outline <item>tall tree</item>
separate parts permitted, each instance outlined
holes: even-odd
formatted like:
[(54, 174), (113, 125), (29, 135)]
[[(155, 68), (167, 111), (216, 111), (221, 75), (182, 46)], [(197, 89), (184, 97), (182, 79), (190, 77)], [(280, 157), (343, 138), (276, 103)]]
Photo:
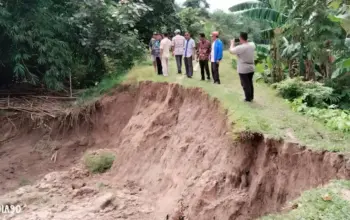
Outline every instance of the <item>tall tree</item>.
[(143, 51), (134, 25), (152, 8), (138, 1), (128, 1), (123, 2), (108, 0), (97, 1), (93, 0), (76, 1), (72, 0), (63, 1), (55, 0), (40, 0), (22, 1), (0, 0), (0, 42), (2, 46), (0, 54), (0, 85), (25, 82), (35, 85), (41, 85), (51, 89), (61, 90), (66, 87), (71, 77), (75, 87), (82, 88), (93, 85), (101, 79), (106, 73), (106, 66), (105, 57), (112, 58), (116, 67), (120, 70), (124, 70), (132, 66), (133, 61), (142, 55)]
[(198, 9), (188, 8), (186, 8), (182, 10), (181, 11), (179, 14), (182, 26), (184, 30), (185, 31), (189, 32), (192, 36), (192, 37), (197, 38), (200, 32), (203, 30), (204, 26), (204, 22), (202, 22), (201, 18), (200, 18)]
[(164, 31), (162, 27), (166, 27), (167, 31), (173, 31), (176, 29), (181, 27), (180, 19), (176, 11), (178, 8), (174, 0), (149, 0), (144, 2), (153, 10), (147, 12), (144, 17), (145, 18), (136, 23), (135, 28), (139, 31), (139, 35), (143, 42), (147, 43), (151, 37), (153, 32), (157, 31), (158, 32)]
[(184, 7), (189, 8), (197, 9), (198, 11), (198, 13), (201, 17), (208, 18), (210, 17), (210, 14), (208, 10), (210, 6), (207, 0), (186, 0), (183, 4)]
[(184, 7), (197, 9), (204, 8), (208, 9), (210, 6), (208, 2), (206, 1), (208, 0), (186, 0), (183, 4)]

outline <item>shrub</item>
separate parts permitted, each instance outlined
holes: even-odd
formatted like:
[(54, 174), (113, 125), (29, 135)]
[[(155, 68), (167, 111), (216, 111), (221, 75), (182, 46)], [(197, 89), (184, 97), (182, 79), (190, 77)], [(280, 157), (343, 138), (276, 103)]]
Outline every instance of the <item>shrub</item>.
[(273, 88), (274, 86), (277, 90), (279, 95), (286, 99), (290, 100), (288, 101), (293, 101), (293, 100), (298, 98), (304, 94), (305, 89), (301, 80), (302, 79), (296, 78), (291, 78), (293, 79), (289, 79), (282, 81), (283, 82), (273, 84)]
[(283, 81), (279, 83), (274, 84), (274, 86), (277, 90), (279, 95), (288, 100), (291, 101), (301, 97), (303, 103), (310, 107), (327, 108), (331, 104), (336, 104), (340, 101), (337, 95), (333, 93), (333, 88), (327, 87), (320, 83), (308, 81), (309, 82), (304, 82), (299, 78), (294, 78), (292, 79), (288, 79)]
[(233, 69), (237, 69), (237, 60), (236, 59), (232, 59), (232, 65)]
[(333, 98), (333, 89), (329, 87), (323, 86), (323, 84), (316, 82), (303, 82), (304, 89), (304, 93), (302, 97), (305, 103), (309, 106), (314, 107), (325, 108), (330, 104), (336, 102), (336, 98)]
[(88, 170), (92, 173), (102, 173), (110, 169), (112, 166), (115, 159), (115, 156), (112, 154), (108, 152), (105, 152), (101, 153), (90, 153), (85, 155), (84, 158), (84, 163)]
[(144, 19), (144, 14), (153, 10), (141, 1), (94, 1), (90, 0), (82, 1), (53, 1), (47, 0), (25, 1), (7, 1), (0, 1), (0, 24), (1, 36), (0, 41), (2, 46), (0, 56), (1, 63), (0, 68), (0, 86), (9, 86), (15, 83), (29, 83), (36, 86), (44, 87), (54, 90), (64, 90), (70, 83), (70, 77), (74, 88), (85, 88), (93, 85), (104, 77), (108, 71), (105, 57), (111, 58), (109, 62), (113, 62), (114, 71), (120, 72), (131, 67), (136, 60), (143, 55), (143, 45), (140, 41), (139, 33), (135, 28), (135, 24)]
[(293, 110), (301, 113), (310, 117), (312, 117), (323, 123), (328, 127), (333, 130), (338, 130), (344, 132), (349, 132), (350, 130), (350, 112), (346, 110), (337, 109), (333, 109), (334, 106), (330, 106), (327, 110), (326, 108), (322, 109), (314, 107), (309, 107), (304, 103), (303, 102), (302, 98), (298, 98), (300, 99), (295, 99), (291, 104)]
[(272, 61), (268, 56), (266, 59), (260, 60), (261, 61), (256, 60), (257, 64), (256, 65), (256, 74), (257, 72), (256, 82), (262, 81), (265, 83), (270, 84), (273, 82), (272, 73), (272, 67), (273, 69)]

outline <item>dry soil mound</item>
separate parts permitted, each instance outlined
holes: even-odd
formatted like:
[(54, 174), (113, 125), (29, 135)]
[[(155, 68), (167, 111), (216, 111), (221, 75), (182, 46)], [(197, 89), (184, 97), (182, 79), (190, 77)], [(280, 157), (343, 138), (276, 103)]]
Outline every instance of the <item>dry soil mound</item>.
[[(143, 82), (137, 88), (125, 87), (117, 91), (114, 95), (103, 98), (98, 104), (98, 108), (88, 121), (93, 123), (84, 123), (65, 134), (60, 134), (51, 129), (49, 135), (45, 131), (26, 126), (15, 129), (13, 123), (3, 121), (0, 140), (13, 139), (1, 143), (0, 152), (0, 179), (2, 193), (1, 204), (26, 204), (22, 213), (14, 216), (4, 215), (5, 219), (104, 219), (158, 220), (170, 219), (179, 220), (183, 216), (191, 220), (215, 220), (253, 219), (270, 212), (279, 211), (287, 201), (295, 198), (304, 190), (323, 184), (334, 178), (350, 178), (350, 172), (346, 167), (346, 160), (341, 155), (325, 152), (313, 152), (294, 144), (266, 138), (258, 134), (242, 134), (242, 140), (236, 143), (232, 139), (226, 117), (217, 100), (212, 100), (199, 89), (187, 89), (174, 84)], [(104, 149), (116, 155), (116, 159), (111, 170), (103, 175), (90, 175), (80, 164), (81, 155), (87, 150)], [(35, 184), (23, 187), (13, 192), (4, 194), (8, 190), (17, 187), (20, 178), (34, 180), (48, 174)], [(49, 160), (54, 152), (58, 152), (56, 162)], [(46, 174), (54, 170), (69, 170), (58, 172)]]

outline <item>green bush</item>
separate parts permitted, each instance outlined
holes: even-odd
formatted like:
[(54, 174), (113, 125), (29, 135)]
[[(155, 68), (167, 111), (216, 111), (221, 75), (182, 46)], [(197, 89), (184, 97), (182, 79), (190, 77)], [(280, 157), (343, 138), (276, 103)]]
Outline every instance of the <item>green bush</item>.
[(327, 87), (320, 83), (316, 82), (309, 81), (305, 82), (298, 78), (288, 79), (283, 81), (279, 83), (275, 83), (273, 86), (277, 89), (279, 95), (288, 100), (292, 101), (298, 98), (302, 99), (303, 103), (310, 107), (326, 108), (332, 104), (337, 104), (339, 101), (339, 97), (333, 93), (333, 88)]
[(232, 67), (235, 69), (237, 69), (237, 60), (236, 59), (232, 59)]
[[(257, 64), (256, 65), (256, 74), (257, 72), (256, 82), (262, 81), (267, 84), (271, 84), (273, 82), (272, 71), (271, 71), (273, 67), (272, 62), (273, 61), (269, 58), (271, 57), (267, 57), (259, 61), (260, 60), (256, 60)], [(273, 86), (275, 86), (274, 84)]]
[(327, 108), (322, 109), (314, 107), (309, 107), (304, 103), (302, 98), (298, 98), (291, 102), (292, 108), (293, 110), (301, 113), (307, 116), (312, 117), (319, 121), (323, 122), (328, 127), (333, 130), (338, 130), (344, 132), (350, 132), (350, 111), (347, 110), (335, 109), (332, 108), (336, 106), (329, 106), (328, 110)]
[(337, 100), (333, 96), (333, 89), (329, 87), (323, 86), (323, 84), (317, 82), (313, 82), (307, 81), (309, 82), (303, 82), (304, 88), (304, 92), (302, 97), (304, 101), (308, 106), (313, 107), (325, 108), (330, 104), (335, 103)]
[[(113, 71), (119, 73), (131, 67), (137, 59), (144, 55), (144, 46), (140, 38), (140, 33), (134, 26), (145, 20), (144, 16), (153, 9), (141, 1), (95, 1), (91, 0), (81, 1), (68, 0), (64, 1), (42, 0), (24, 1), (15, 1), (5, 0), (0, 2), (0, 24), (1, 36), (0, 41), (2, 45), (0, 55), (1, 64), (0, 69), (0, 86), (7, 86), (12, 84), (25, 82), (37, 86), (44, 87), (54, 90), (63, 90), (69, 86), (70, 76), (74, 88), (83, 89), (94, 85), (106, 76), (110, 70), (109, 66), (113, 67)], [(148, 30), (154, 27), (146, 26)]]
[(336, 79), (328, 80), (326, 80), (325, 85), (334, 89), (334, 91), (333, 93), (339, 98), (338, 107), (342, 109), (350, 109), (350, 71), (348, 74), (343, 76)]
[(283, 82), (273, 84), (272, 86), (276, 88), (278, 92), (279, 95), (288, 100), (291, 101), (300, 97), (304, 94), (305, 89), (303, 85), (303, 82), (298, 78), (291, 78), (293, 79), (289, 79), (282, 81)]
[(85, 155), (84, 158), (84, 163), (88, 170), (92, 173), (102, 173), (110, 169), (112, 166), (115, 159), (115, 157), (113, 154), (106, 152), (102, 152), (104, 153), (90, 153)]

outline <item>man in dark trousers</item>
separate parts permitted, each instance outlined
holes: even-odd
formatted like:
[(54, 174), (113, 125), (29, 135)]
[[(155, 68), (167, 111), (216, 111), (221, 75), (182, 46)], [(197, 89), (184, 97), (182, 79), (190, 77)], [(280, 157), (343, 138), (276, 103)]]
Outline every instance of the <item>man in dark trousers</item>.
[(205, 34), (201, 32), (200, 36), (200, 40), (197, 47), (197, 60), (199, 60), (200, 67), (201, 71), (201, 80), (204, 81), (205, 79), (205, 72), (207, 76), (207, 80), (210, 80), (209, 62), (209, 58), (211, 51), (211, 45), (209, 41), (205, 38)]
[(223, 57), (223, 44), (221, 40), (219, 38), (219, 32), (213, 32), (211, 36), (212, 36), (212, 45), (210, 58), (211, 60), (211, 64), (212, 74), (214, 82), (214, 84), (220, 84), (219, 69), (219, 64)]
[(188, 78), (192, 78), (193, 74), (193, 60), (195, 60), (195, 57), (196, 53), (195, 48), (196, 46), (194, 41), (191, 37), (190, 33), (186, 32), (185, 35), (184, 55), (184, 61), (186, 70), (186, 74)]
[(172, 46), (173, 56), (175, 56), (178, 72), (178, 74), (181, 74), (182, 72), (182, 58), (184, 54), (184, 50), (185, 38), (179, 34), (181, 33), (180, 30), (176, 30), (175, 33), (177, 35), (172, 38)]
[(237, 55), (238, 59), (237, 66), (237, 72), (239, 73), (241, 84), (243, 88), (245, 95), (245, 100), (243, 101), (249, 102), (253, 101), (254, 97), (253, 74), (254, 76), (255, 67), (254, 56), (255, 48), (256, 48), (254, 43), (246, 41), (248, 40), (248, 34), (244, 32), (243, 32), (241, 33), (240, 34), (240, 40), (239, 38), (240, 45), (236, 46), (235, 44), (235, 40), (231, 40), (230, 52), (233, 54)]
[(152, 54), (155, 58), (157, 66), (157, 69), (158, 75), (163, 75), (162, 66), (160, 55), (160, 43), (162, 38), (160, 34), (158, 32), (156, 35), (156, 39), (153, 44), (152, 50)]

